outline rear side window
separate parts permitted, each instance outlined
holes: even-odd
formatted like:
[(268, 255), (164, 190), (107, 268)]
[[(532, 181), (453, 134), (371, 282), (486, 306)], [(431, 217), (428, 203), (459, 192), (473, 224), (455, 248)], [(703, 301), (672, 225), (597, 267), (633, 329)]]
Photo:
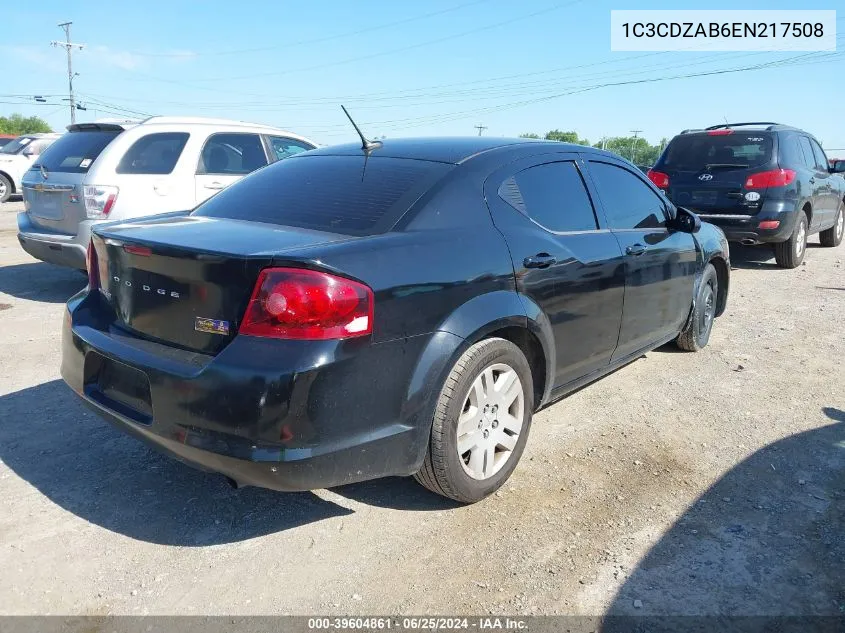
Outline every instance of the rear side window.
[(779, 143), (780, 159), (780, 163), (781, 167), (796, 167), (805, 164), (804, 155), (798, 137), (793, 134), (788, 136), (782, 136)]
[(85, 130), (83, 131), (69, 132), (60, 137), (45, 150), (38, 159), (37, 164), (44, 167), (48, 172), (85, 173), (114, 138), (116, 138), (123, 130)]
[(815, 159), (816, 168), (821, 171), (827, 171), (828, 167), (828, 161), (826, 156), (823, 150), (815, 140), (811, 140), (811, 144), (813, 152)]
[(811, 145), (809, 139), (806, 137), (802, 136), (799, 141), (802, 152), (804, 164), (811, 169), (815, 169), (815, 159)]
[(202, 152), (197, 174), (238, 175), (247, 174), (268, 164), (268, 162), (261, 139), (257, 134), (233, 133), (224, 133), (211, 136), (207, 141)]
[(593, 207), (584, 183), (576, 164), (572, 161), (564, 161), (535, 166), (520, 172), (506, 180), (499, 189), (499, 196), (519, 211), (526, 214), (543, 227), (555, 232), (585, 231), (598, 229)]
[(301, 141), (284, 137), (268, 136), (271, 148), (273, 160), (281, 160), (314, 148), (313, 146)]
[(607, 214), (610, 228), (618, 230), (660, 228), (665, 227), (665, 206), (663, 200), (641, 179), (626, 169), (607, 163), (590, 161), (590, 170)]
[(713, 165), (734, 166), (738, 169), (745, 168), (754, 168), (770, 163), (772, 158), (773, 142), (771, 134), (754, 132), (748, 133), (738, 133), (734, 132), (730, 134), (713, 136), (706, 134), (694, 134), (678, 136), (670, 144), (662, 161), (662, 166), (668, 169), (684, 171), (698, 171)]
[(228, 187), (202, 204), (194, 211), (194, 215), (244, 220), (356, 235), (368, 235), (388, 231), (409, 208), (413, 202), (454, 166), (441, 163), (371, 156), (365, 161), (364, 156), (303, 156), (277, 162)]
[(171, 174), (189, 138), (189, 133), (175, 133), (157, 133), (144, 136), (137, 140), (124, 155), (116, 169), (117, 173), (126, 174)]

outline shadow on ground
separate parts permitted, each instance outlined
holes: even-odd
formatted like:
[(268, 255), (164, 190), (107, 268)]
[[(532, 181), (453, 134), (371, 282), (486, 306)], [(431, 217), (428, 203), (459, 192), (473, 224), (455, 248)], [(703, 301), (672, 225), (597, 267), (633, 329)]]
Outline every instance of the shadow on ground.
[[(222, 475), (198, 471), (172, 458), (163, 455), (119, 431), (87, 409), (61, 380), (56, 380), (0, 397), (0, 461), (56, 504), (91, 523), (138, 540), (167, 545), (202, 546), (241, 541), (338, 516), (352, 514), (352, 510), (309, 493), (283, 493), (256, 488), (231, 489)], [(444, 510), (458, 505), (423, 489), (410, 478), (391, 478), (334, 488), (333, 492), (364, 504), (401, 510)]]
[(36, 262), (0, 267), (0, 292), (18, 298), (49, 303), (63, 303), (86, 285), (87, 280), (82, 272), (41, 262)]
[[(845, 412), (830, 406), (823, 411), (835, 424), (791, 436), (761, 449), (726, 473), (672, 526), (633, 571), (607, 612), (611, 616), (640, 615), (703, 615), (714, 616), (761, 615), (845, 615)], [(615, 631), (611, 617), (604, 630)], [(655, 631), (664, 629), (653, 622)]]
[(62, 381), (57, 380), (0, 397), (0, 459), (18, 476), (26, 480), (54, 503), (91, 523), (139, 540), (168, 545), (203, 546), (240, 541), (351, 513), (348, 509), (308, 493), (284, 494), (256, 488), (232, 489), (222, 476), (201, 472), (161, 454), (114, 428), (87, 409)]
[[(757, 270), (762, 269), (787, 270), (779, 267), (775, 262), (774, 251), (771, 245), (765, 244), (750, 246), (746, 246), (736, 243), (730, 243), (731, 268), (736, 269), (753, 269)], [(822, 248), (820, 244), (816, 243), (807, 243), (808, 252), (816, 249)], [(811, 257), (813, 253), (807, 252), (806, 257)]]

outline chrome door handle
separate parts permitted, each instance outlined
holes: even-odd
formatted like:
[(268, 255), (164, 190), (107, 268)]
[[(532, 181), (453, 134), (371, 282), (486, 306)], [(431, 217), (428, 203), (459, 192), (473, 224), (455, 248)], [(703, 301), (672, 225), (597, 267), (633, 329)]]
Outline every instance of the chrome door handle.
[(224, 187), (224, 185), (218, 182), (213, 182), (204, 186), (206, 189), (215, 190), (222, 190)]

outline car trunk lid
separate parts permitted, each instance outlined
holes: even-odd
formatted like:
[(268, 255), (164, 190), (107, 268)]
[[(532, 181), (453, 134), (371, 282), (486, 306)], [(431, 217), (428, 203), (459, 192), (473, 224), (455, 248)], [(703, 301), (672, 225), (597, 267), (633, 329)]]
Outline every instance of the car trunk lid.
[(97, 256), (101, 294), (113, 312), (115, 324), (140, 336), (199, 352), (214, 354), (223, 349), (235, 336), (261, 269), (269, 266), (287, 255), (295, 259), (301, 250), (318, 245), (349, 238), (331, 233), (259, 224), (236, 220), (198, 217), (185, 214), (171, 214), (139, 222), (112, 225), (96, 231), (92, 240)]

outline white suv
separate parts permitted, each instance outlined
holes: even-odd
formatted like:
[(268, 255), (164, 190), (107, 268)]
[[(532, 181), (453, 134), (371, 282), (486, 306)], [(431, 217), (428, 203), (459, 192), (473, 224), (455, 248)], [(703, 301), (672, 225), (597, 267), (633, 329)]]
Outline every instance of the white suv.
[(18, 239), (25, 251), (43, 261), (84, 270), (92, 225), (104, 221), (120, 220), (190, 209), (247, 174), (268, 164), (316, 147), (312, 141), (279, 129), (229, 120), (175, 117), (153, 117), (140, 122), (109, 120), (71, 125), (65, 135), (40, 156), (23, 178), (24, 212), (18, 214)]
[(39, 155), (52, 143), (59, 138), (61, 134), (51, 133), (39, 133), (20, 136), (0, 148), (0, 203), (5, 202), (13, 195), (21, 193), (21, 181), (22, 177)]

